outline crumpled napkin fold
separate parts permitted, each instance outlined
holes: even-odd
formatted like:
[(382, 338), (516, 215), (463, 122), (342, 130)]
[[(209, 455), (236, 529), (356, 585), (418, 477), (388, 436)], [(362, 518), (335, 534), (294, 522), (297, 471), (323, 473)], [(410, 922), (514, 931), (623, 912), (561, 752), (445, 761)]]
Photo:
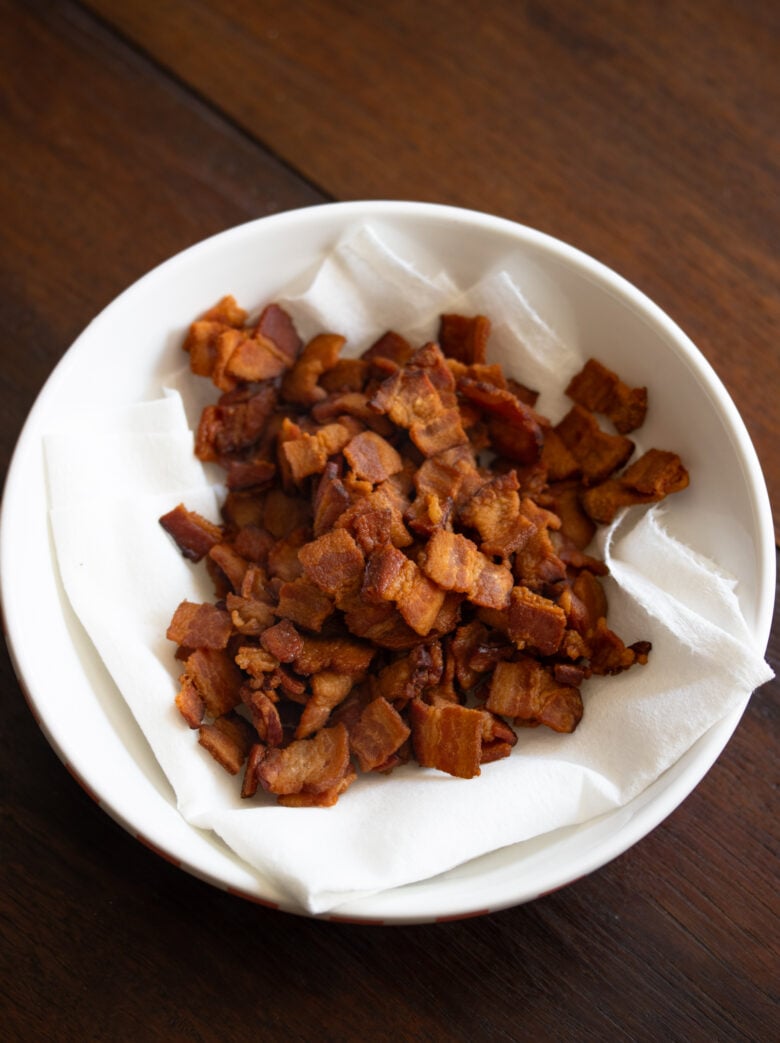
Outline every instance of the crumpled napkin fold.
[[(773, 675), (742, 618), (732, 578), (665, 531), (663, 507), (621, 514), (599, 539), (609, 570), (610, 622), (626, 642), (648, 638), (654, 645), (648, 665), (614, 677), (592, 679), (584, 686), (585, 716), (575, 734), (561, 736), (542, 728), (522, 731), (512, 757), (487, 766), (476, 780), (460, 780), (410, 764), (385, 776), (361, 776), (333, 809), (286, 809), (271, 803), (241, 801), (238, 784), (202, 750), (174, 707), (179, 669), (164, 633), (180, 600), (209, 601), (213, 591), (204, 570), (185, 562), (158, 525), (158, 517), (180, 502), (217, 521), (219, 498), (208, 473), (194, 457), (192, 431), (203, 392), (184, 369), (167, 380), (163, 398), (118, 410), (83, 413), (44, 440), (51, 516), (59, 572), (72, 605), (127, 702), (175, 792), (181, 814), (194, 826), (214, 830), (239, 857), (283, 889), (305, 910), (318, 915), (356, 897), (426, 879), (487, 852), (594, 817), (627, 803), (663, 773), (703, 734)], [(371, 228), (362, 225), (344, 238), (303, 291), (281, 298), (305, 338), (324, 329), (348, 335), (348, 353), (357, 354), (389, 327), (422, 342), (433, 338), (441, 311), (481, 312), (492, 317), (491, 360), (541, 392), (538, 409), (556, 421), (568, 408), (562, 390), (583, 361), (576, 347), (563, 342), (532, 309), (506, 272), (494, 272), (464, 291), (444, 273), (428, 277), (391, 252)]]

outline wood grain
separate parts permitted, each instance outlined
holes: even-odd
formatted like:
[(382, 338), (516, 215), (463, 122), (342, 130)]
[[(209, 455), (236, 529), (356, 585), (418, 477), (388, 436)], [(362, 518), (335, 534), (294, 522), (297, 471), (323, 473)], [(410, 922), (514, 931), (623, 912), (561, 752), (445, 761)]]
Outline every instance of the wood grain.
[(87, 0), (89, 6), (305, 176), (335, 198), (410, 198), (456, 204), (497, 213), (560, 237), (615, 268), (662, 306), (691, 336), (728, 387), (756, 444), (780, 525), (780, 433), (775, 402), (780, 386), (780, 198), (776, 189), (780, 165), (780, 7), (753, 2), (670, 2), (491, 0), (469, 5), (448, 0), (376, 0), (370, 4), (327, 0), (305, 0), (292, 4), (270, 0), (134, 0)]
[[(777, 173), (774, 128), (776, 26), (769, 8), (713, 3), (709, 22), (702, 4), (482, 5), (332, 3), (187, 5), (171, 2), (101, 5), (101, 17), (68, 0), (0, 1), (0, 140), (5, 145), (0, 172), (0, 303), (6, 327), (0, 395), (0, 449), (4, 469), (33, 396), (77, 333), (114, 295), (154, 264), (209, 233), (268, 212), (352, 194), (413, 195), (489, 207), (570, 239), (627, 271), (705, 341), (723, 376), (755, 411), (771, 395), (751, 371), (775, 358)], [(220, 892), (160, 859), (115, 824), (75, 783), (39, 732), (3, 650), (0, 654), (0, 925), (0, 1009), (3, 1040), (433, 1040), (767, 1040), (777, 1037), (779, 934), (776, 902), (779, 837), (777, 814), (778, 680), (756, 692), (733, 739), (701, 785), (656, 831), (615, 861), (576, 884), (529, 905), (461, 923), (395, 928), (329, 924), (272, 912)], [(714, 179), (711, 195), (697, 195), (696, 159)], [(777, 613), (768, 659), (780, 666), (780, 626)], [(499, 106), (489, 130), (479, 130), (487, 103)], [(260, 55), (267, 64), (259, 81), (246, 63)], [(502, 145), (520, 127), (528, 148)], [(672, 54), (677, 59), (666, 85), (657, 77)], [(248, 118), (261, 110), (269, 123), (263, 132)], [(319, 96), (331, 105), (318, 118), (312, 102)], [(686, 230), (665, 223), (670, 205)], [(636, 109), (635, 124), (621, 130), (626, 111)], [(716, 288), (731, 279), (725, 300)]]

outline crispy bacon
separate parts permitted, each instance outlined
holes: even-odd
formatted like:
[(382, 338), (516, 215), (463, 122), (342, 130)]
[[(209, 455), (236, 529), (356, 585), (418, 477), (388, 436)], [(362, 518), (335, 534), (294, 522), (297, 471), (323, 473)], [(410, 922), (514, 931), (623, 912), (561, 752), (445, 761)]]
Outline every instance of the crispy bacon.
[(467, 779), (480, 774), (480, 766), (483, 724), (481, 711), (454, 704), (433, 707), (416, 698), (411, 704), (410, 716), (411, 736), (415, 756), (420, 766), (436, 768), (456, 777)]
[(633, 452), (634, 442), (622, 435), (611, 435), (601, 429), (593, 414), (576, 404), (557, 425), (555, 430), (580, 467), (586, 484), (593, 484), (602, 481), (615, 471), (623, 467)]
[(308, 578), (325, 593), (334, 598), (338, 598), (357, 588), (362, 581), (364, 570), (364, 557), (362, 551), (353, 538), (344, 528), (337, 528), (302, 546), (298, 553), (298, 558)]
[(273, 611), (275, 615), (318, 633), (334, 610), (334, 604), (330, 597), (306, 577), (300, 577), (282, 584), (279, 590), (278, 604)]
[(205, 407), (202, 413), (196, 434), (195, 455), (203, 461), (219, 460), (232, 457), (256, 445), (263, 434), (267, 423), (274, 410), (278, 395), (276, 387), (271, 383), (262, 385), (250, 394), (245, 393), (240, 399)]
[(375, 770), (384, 766), (409, 737), (410, 729), (398, 712), (388, 701), (380, 696), (368, 704), (362, 712), (357, 722), (349, 731), (350, 748), (357, 758), (361, 770), (365, 772)]
[(238, 774), (248, 755), (256, 736), (250, 724), (237, 714), (229, 713), (214, 720), (212, 724), (200, 725), (198, 741), (226, 771), (234, 775)]
[(257, 776), (262, 787), (267, 791), (279, 795), (304, 794), (321, 794), (336, 787), (345, 777), (349, 769), (349, 743), (347, 730), (342, 723), (330, 728), (323, 728), (312, 738), (295, 740), (283, 748), (269, 749), (257, 767)]
[(582, 717), (582, 701), (578, 689), (560, 684), (550, 669), (531, 657), (523, 656), (516, 660), (497, 664), (490, 682), (486, 708), (494, 713), (511, 718), (518, 724), (531, 725), (544, 724), (559, 732), (572, 732)]
[(522, 586), (517, 586), (512, 589), (508, 614), (508, 634), (518, 648), (532, 647), (542, 655), (553, 655), (560, 646), (567, 623), (565, 612), (551, 600)]
[(170, 534), (179, 547), (184, 557), (194, 562), (198, 562), (208, 553), (211, 548), (223, 539), (222, 529), (196, 512), (186, 509), (182, 503), (175, 508), (162, 516), (159, 520), (160, 525)]
[(203, 701), (206, 715), (213, 718), (223, 715), (236, 706), (240, 700), (239, 692), (243, 679), (241, 672), (226, 650), (199, 648), (192, 651), (185, 661), (185, 670), (180, 680), (182, 685), (191, 684)]
[(343, 336), (331, 334), (320, 334), (312, 339), (304, 348), (293, 365), (284, 375), (281, 386), (281, 395), (284, 401), (304, 406), (310, 406), (326, 397), (327, 392), (317, 383), (321, 375), (336, 365), (345, 340)]
[(177, 607), (166, 634), (168, 639), (188, 648), (202, 648), (221, 649), (226, 647), (232, 631), (231, 619), (229, 613), (212, 604), (195, 604), (185, 600)]
[(481, 364), (485, 362), (487, 343), (491, 327), (490, 320), (484, 316), (467, 317), (454, 314), (443, 314), (440, 318), (438, 340), (444, 355), (470, 365), (476, 363)]
[(417, 565), (400, 550), (388, 542), (372, 553), (367, 560), (361, 595), (370, 602), (394, 601), (407, 624), (417, 633), (424, 637), (431, 631), (444, 601), (444, 591), (424, 574)]
[(644, 424), (647, 408), (647, 387), (631, 388), (619, 379), (616, 373), (591, 357), (581, 371), (572, 378), (565, 393), (585, 409), (606, 415), (613, 423), (618, 432), (625, 435)]
[(689, 483), (688, 473), (677, 454), (652, 448), (636, 461), (619, 477), (610, 479), (585, 491), (582, 497), (582, 503), (590, 518), (605, 525), (612, 521), (620, 508), (640, 504), (655, 503), (674, 493), (685, 489)]
[(365, 431), (352, 438), (344, 450), (344, 456), (357, 477), (375, 484), (382, 482), (402, 470), (403, 464), (400, 454), (387, 441), (374, 431)]
[(478, 550), (474, 543), (462, 535), (439, 529), (433, 535), (426, 546), (421, 562), (422, 569), (436, 584), (445, 590), (465, 593), (469, 600), (478, 605), (500, 609), (507, 606), (513, 583), (512, 574), (506, 566), (494, 563)]

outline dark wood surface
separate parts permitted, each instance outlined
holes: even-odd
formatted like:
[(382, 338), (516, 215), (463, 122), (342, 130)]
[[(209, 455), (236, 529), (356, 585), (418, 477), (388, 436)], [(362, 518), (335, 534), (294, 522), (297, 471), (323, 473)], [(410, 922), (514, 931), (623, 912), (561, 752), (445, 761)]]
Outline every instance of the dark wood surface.
[[(776, 402), (780, 387), (780, 17), (777, 6), (760, 2), (497, 2), (273, 2), (0, 0), (0, 299), (5, 330), (0, 383), (0, 449), (3, 474), (25, 416), (53, 366), (87, 322), (124, 287), (167, 256), (218, 230), (264, 214), (332, 199), (412, 197), (485, 209), (556, 234), (617, 269), (656, 300), (693, 337), (732, 394), (759, 452), (778, 520), (780, 459)], [(598, 873), (530, 905), (457, 923), (397, 928), (329, 924), (275, 913), (219, 892), (174, 868), (124, 833), (76, 786), (38, 731), (4, 652), (1, 661), (0, 1037), (11, 1040), (568, 1039), (770, 1040), (778, 1038), (778, 681), (757, 692), (727, 749), (697, 790), (651, 835)], [(780, 633), (776, 622), (768, 657), (780, 663)]]

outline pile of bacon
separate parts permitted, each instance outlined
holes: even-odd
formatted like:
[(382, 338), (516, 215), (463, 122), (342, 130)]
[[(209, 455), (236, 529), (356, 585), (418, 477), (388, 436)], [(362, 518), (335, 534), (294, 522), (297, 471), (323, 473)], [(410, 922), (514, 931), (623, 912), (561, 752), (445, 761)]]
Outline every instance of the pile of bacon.
[[(438, 341), (416, 348), (390, 331), (358, 358), (341, 357), (344, 337), (322, 333), (304, 346), (287, 312), (271, 303), (253, 324), (229, 296), (192, 324), (185, 345), (193, 372), (211, 378), (222, 395), (201, 414), (195, 454), (225, 468), (227, 491), (219, 526), (180, 505), (159, 520), (188, 559), (204, 560), (215, 586), (215, 604), (181, 603), (167, 631), (184, 666), (176, 704), (201, 743), (228, 772), (243, 775), (242, 796), (251, 797), (261, 787), (287, 806), (332, 806), (357, 772), (386, 772), (410, 759), (465, 779), (480, 774), (480, 765), (508, 756), (517, 739), (514, 727), (547, 726), (559, 732), (573, 732), (583, 713), (580, 684), (591, 675), (613, 674), (647, 661), (650, 645), (642, 640), (628, 647), (607, 625), (602, 563), (585, 552), (598, 523), (608, 523), (622, 506), (655, 502), (689, 484), (678, 455), (653, 449), (625, 468), (635, 446), (627, 435), (643, 422), (647, 404), (646, 388), (630, 388), (594, 359), (569, 384), (572, 410), (555, 426), (535, 411), (535, 394), (485, 361), (490, 324), (486, 317), (441, 316)], [(594, 412), (609, 417), (613, 431), (602, 430)]]

